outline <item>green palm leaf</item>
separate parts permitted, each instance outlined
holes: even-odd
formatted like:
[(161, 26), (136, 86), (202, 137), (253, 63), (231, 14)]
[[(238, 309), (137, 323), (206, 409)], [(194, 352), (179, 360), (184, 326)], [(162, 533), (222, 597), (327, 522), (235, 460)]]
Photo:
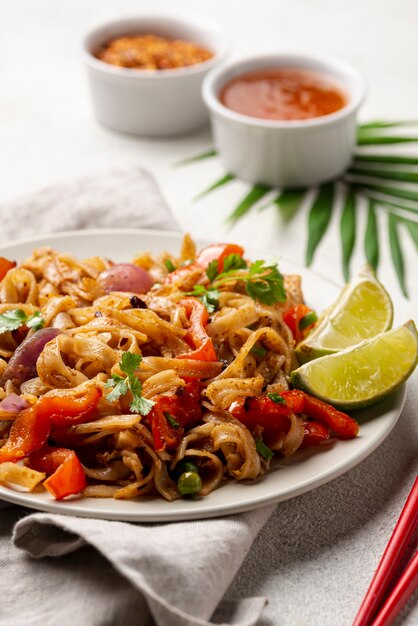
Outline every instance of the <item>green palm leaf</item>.
[(408, 297), (408, 295), (405, 283), (405, 275), (404, 260), (399, 238), (398, 227), (398, 218), (392, 213), (388, 213), (388, 228), (389, 242), (393, 265), (397, 274), (401, 289), (405, 297)]
[(409, 207), (400, 203), (392, 202), (386, 200), (382, 200), (373, 196), (369, 194), (364, 194), (369, 198), (375, 200), (377, 204), (389, 209), (390, 210), (396, 209), (398, 211), (409, 212), (415, 215), (418, 215), (418, 208)]
[(394, 121), (377, 120), (359, 125), (359, 130), (363, 131), (371, 129), (378, 129), (395, 127), (406, 126), (413, 126), (418, 124), (418, 120)]
[(235, 222), (244, 215), (260, 200), (268, 193), (271, 191), (271, 188), (263, 185), (255, 185), (246, 195), (240, 202), (233, 211), (228, 217), (227, 220), (231, 223)]
[(405, 218), (401, 218), (402, 221), (406, 226), (414, 243), (417, 250), (418, 252), (418, 222), (413, 221)]
[(281, 217), (287, 222), (291, 220), (294, 216), (299, 208), (306, 194), (306, 189), (301, 190), (290, 190), (284, 191), (277, 196), (273, 201), (277, 208)]
[(340, 222), (340, 233), (342, 248), (342, 258), (343, 274), (346, 282), (348, 282), (350, 274), (349, 268), (350, 262), (354, 248), (356, 236), (356, 197), (353, 190), (349, 188), (345, 201)]
[(207, 188), (202, 192), (197, 195), (193, 200), (193, 201), (197, 201), (211, 192), (225, 185), (235, 179), (234, 175), (228, 173), (224, 176), (213, 183)]
[(357, 145), (363, 146), (368, 145), (376, 145), (397, 144), (418, 142), (418, 137), (396, 136), (390, 136), (374, 134), (364, 133), (360, 130), (357, 135)]
[(356, 153), (354, 156), (354, 165), (356, 165), (356, 162), (371, 163), (399, 164), (414, 165), (418, 165), (418, 157), (407, 156), (397, 155), (386, 155), (366, 154)]
[(308, 239), (306, 253), (306, 263), (309, 267), (313, 260), (316, 249), (321, 241), (329, 225), (332, 213), (334, 196), (334, 182), (324, 184), (320, 187), (318, 195), (310, 210), (308, 221)]
[(399, 181), (404, 182), (409, 182), (418, 183), (418, 172), (409, 172), (394, 170), (395, 169), (387, 170), (380, 170), (368, 168), (366, 169), (353, 167), (346, 172), (351, 175), (356, 175), (380, 178)]
[(379, 249), (378, 226), (375, 208), (377, 203), (373, 200), (370, 200), (368, 206), (368, 211), (366, 228), (364, 240), (364, 250), (367, 261), (376, 271), (379, 263)]
[(398, 198), (409, 200), (416, 202), (418, 202), (418, 192), (409, 189), (405, 189), (400, 187), (389, 187), (366, 183), (362, 183), (361, 186), (362, 188)]
[(192, 164), (192, 163), (208, 159), (214, 157), (219, 153), (214, 149), (209, 149), (196, 155), (191, 156), (181, 160), (173, 164), (174, 167), (180, 167), (186, 165)]

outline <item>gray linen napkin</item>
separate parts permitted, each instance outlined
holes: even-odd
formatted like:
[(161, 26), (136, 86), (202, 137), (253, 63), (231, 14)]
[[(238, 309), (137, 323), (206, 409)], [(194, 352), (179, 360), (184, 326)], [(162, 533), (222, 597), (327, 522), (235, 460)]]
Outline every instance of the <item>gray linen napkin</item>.
[[(159, 626), (205, 626), (214, 612), (258, 533), (273, 511), (273, 506), (249, 513), (206, 521), (150, 525), (130, 524), (41, 513), (27, 515), (16, 524), (11, 545), (10, 533), (14, 523), (25, 514), (22, 509), (10, 508), (2, 511), (0, 517), (0, 564), (2, 588), (9, 591), (1, 596), (0, 625), (70, 625), (76, 622), (84, 626), (103, 624), (135, 624), (147, 626), (155, 622)], [(120, 226), (165, 228), (176, 229), (177, 225), (149, 173), (138, 167), (85, 179), (73, 184), (55, 186), (1, 208), (3, 236), (14, 238), (59, 230)], [(249, 598), (220, 607), (216, 619), (243, 626), (251, 626), (256, 623), (266, 602), (265, 598)], [(41, 562), (25, 558), (15, 545), (37, 559), (44, 557), (60, 557), (53, 566), (48, 558)]]

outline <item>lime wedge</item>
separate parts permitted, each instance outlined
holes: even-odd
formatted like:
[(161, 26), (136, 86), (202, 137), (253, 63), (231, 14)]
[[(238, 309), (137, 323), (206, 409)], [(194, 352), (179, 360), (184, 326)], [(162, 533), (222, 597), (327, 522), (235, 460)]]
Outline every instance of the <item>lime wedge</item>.
[(319, 320), (317, 325), (307, 338), (298, 344), (296, 351), (299, 362), (303, 363), (312, 359), (336, 352), (359, 343), (391, 328), (393, 316), (393, 306), (389, 295), (381, 284), (376, 278), (373, 269), (367, 264), (354, 280), (344, 288), (335, 304), (325, 311)]
[(396, 390), (411, 375), (417, 364), (418, 356), (418, 335), (413, 320), (402, 326), (388, 331), (343, 351), (316, 359), (305, 364), (291, 373), (291, 380), (294, 387), (301, 389), (343, 410), (350, 410), (364, 407), (379, 401)]

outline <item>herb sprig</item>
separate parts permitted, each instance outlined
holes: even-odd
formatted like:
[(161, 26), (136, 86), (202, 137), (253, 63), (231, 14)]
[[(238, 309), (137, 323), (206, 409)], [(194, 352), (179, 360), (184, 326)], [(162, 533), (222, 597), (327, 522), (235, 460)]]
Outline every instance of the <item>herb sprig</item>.
[(122, 356), (119, 366), (121, 370), (127, 376), (124, 377), (114, 374), (108, 380), (105, 385), (106, 388), (114, 388), (106, 397), (111, 402), (118, 400), (122, 396), (126, 395), (130, 391), (133, 397), (129, 405), (132, 412), (145, 416), (150, 412), (155, 403), (142, 397), (142, 382), (134, 375), (140, 366), (142, 359), (142, 355), (129, 352), (125, 352)]
[(42, 328), (45, 322), (41, 316), (41, 312), (37, 311), (31, 315), (27, 315), (22, 309), (18, 309), (14, 310), (10, 310), (0, 315), (0, 334), (16, 330), (25, 324), (30, 329), (38, 330)]
[[(418, 250), (418, 230), (416, 217), (418, 213), (418, 175), (408, 167), (418, 165), (418, 155), (408, 153), (397, 153), (363, 150), (363, 146), (384, 146), (418, 144), (418, 120), (392, 121), (378, 120), (358, 125), (357, 144), (350, 167), (337, 181), (320, 185), (319, 189), (309, 188), (282, 190), (274, 194), (274, 189), (259, 184), (249, 188), (227, 218), (227, 222), (234, 223), (252, 210), (262, 211), (270, 206), (276, 207), (281, 221), (280, 234), (286, 233), (285, 229), (300, 208), (308, 214), (308, 233), (305, 259), (308, 266), (312, 264), (317, 249), (323, 241), (331, 223), (332, 214), (339, 213), (342, 269), (346, 282), (350, 277), (350, 266), (356, 242), (362, 235), (364, 255), (367, 261), (377, 269), (381, 244), (380, 238), (384, 221), (387, 232), (393, 267), (397, 275), (401, 291), (407, 298), (406, 263), (410, 259), (403, 252), (404, 234), (408, 232), (414, 246)], [(226, 174), (211, 184), (203, 193), (196, 196), (195, 200), (215, 191), (235, 180), (235, 184), (241, 184), (234, 175)], [(216, 150), (208, 149), (202, 153), (183, 160), (183, 164), (198, 162), (218, 156)], [(364, 202), (368, 203), (367, 227), (362, 231), (357, 216)], [(340, 195), (341, 182), (344, 188), (344, 202), (335, 201)], [(405, 132), (388, 134), (389, 129), (405, 128)], [(267, 203), (260, 202), (267, 194)], [(408, 188), (397, 183), (409, 183)]]
[(264, 260), (257, 260), (248, 266), (246, 261), (239, 254), (229, 254), (223, 261), (223, 267), (221, 272), (218, 260), (211, 261), (206, 270), (206, 274), (210, 282), (208, 286), (196, 285), (190, 295), (196, 296), (203, 302), (210, 313), (214, 312), (217, 308), (220, 294), (219, 288), (230, 282), (239, 282), (244, 284), (246, 292), (251, 298), (263, 304), (271, 305), (277, 302), (285, 302), (286, 294), (283, 277), (276, 264), (267, 265)]

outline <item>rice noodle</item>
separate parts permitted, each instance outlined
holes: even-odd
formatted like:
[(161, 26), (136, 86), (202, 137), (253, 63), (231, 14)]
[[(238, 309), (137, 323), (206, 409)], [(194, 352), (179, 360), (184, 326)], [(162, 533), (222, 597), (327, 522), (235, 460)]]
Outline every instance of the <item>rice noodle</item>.
[[(264, 473), (269, 465), (257, 451), (255, 438), (262, 435), (262, 429), (251, 432), (227, 410), (234, 402), (288, 389), (290, 372), (294, 362), (294, 339), (283, 318), (286, 308), (303, 302), (299, 276), (285, 277), (288, 300), (268, 306), (248, 296), (242, 282), (234, 278), (218, 290), (219, 301), (215, 311), (200, 314), (202, 328), (195, 337), (190, 312), (182, 301), (196, 287), (208, 286), (209, 278), (204, 266), (196, 260), (196, 248), (191, 238), (186, 235), (179, 257), (169, 253), (156, 256), (148, 252), (138, 254), (132, 262), (148, 272), (156, 284), (146, 293), (131, 291), (105, 291), (99, 276), (113, 266), (113, 261), (99, 257), (78, 260), (70, 254), (47, 248), (36, 249), (30, 258), (8, 272), (0, 284), (0, 314), (20, 308), (27, 317), (39, 312), (45, 326), (58, 328), (63, 331), (45, 345), (38, 358), (30, 379), (21, 383), (8, 380), (0, 390), (0, 446), (6, 441), (13, 420), (20, 410), (48, 397), (81, 399), (92, 387), (101, 389), (102, 395), (93, 413), (77, 424), (66, 428), (52, 428), (49, 445), (74, 448), (82, 463), (89, 484), (81, 494), (86, 497), (139, 498), (147, 494), (160, 495), (170, 502), (180, 497), (175, 478), (179, 463), (188, 460), (198, 467), (202, 482), (199, 496), (207, 496), (225, 480), (253, 480)], [(163, 399), (168, 407), (177, 407), (180, 413), (173, 416), (166, 410), (160, 416), (174, 431), (173, 447), (158, 446), (153, 412), (142, 416), (133, 412), (132, 395), (128, 388), (114, 394), (116, 381), (123, 381), (127, 373), (120, 367), (127, 352), (142, 358), (135, 372), (143, 398), (158, 404)], [(272, 450), (284, 455), (294, 454), (302, 442), (304, 430), (302, 419), (291, 414), (289, 432), (270, 439)], [(0, 375), (5, 371), (9, 360), (28, 331), (0, 333)], [(198, 409), (193, 416), (187, 414), (189, 381), (196, 381)], [(36, 478), (24, 470), (26, 485), (37, 485)], [(246, 270), (239, 269), (236, 276), (243, 276)], [(9, 413), (11, 399), (16, 409)], [(3, 463), (0, 468), (4, 476), (7, 469)], [(207, 340), (210, 350), (201, 349)], [(106, 384), (112, 378), (113, 387)]]

